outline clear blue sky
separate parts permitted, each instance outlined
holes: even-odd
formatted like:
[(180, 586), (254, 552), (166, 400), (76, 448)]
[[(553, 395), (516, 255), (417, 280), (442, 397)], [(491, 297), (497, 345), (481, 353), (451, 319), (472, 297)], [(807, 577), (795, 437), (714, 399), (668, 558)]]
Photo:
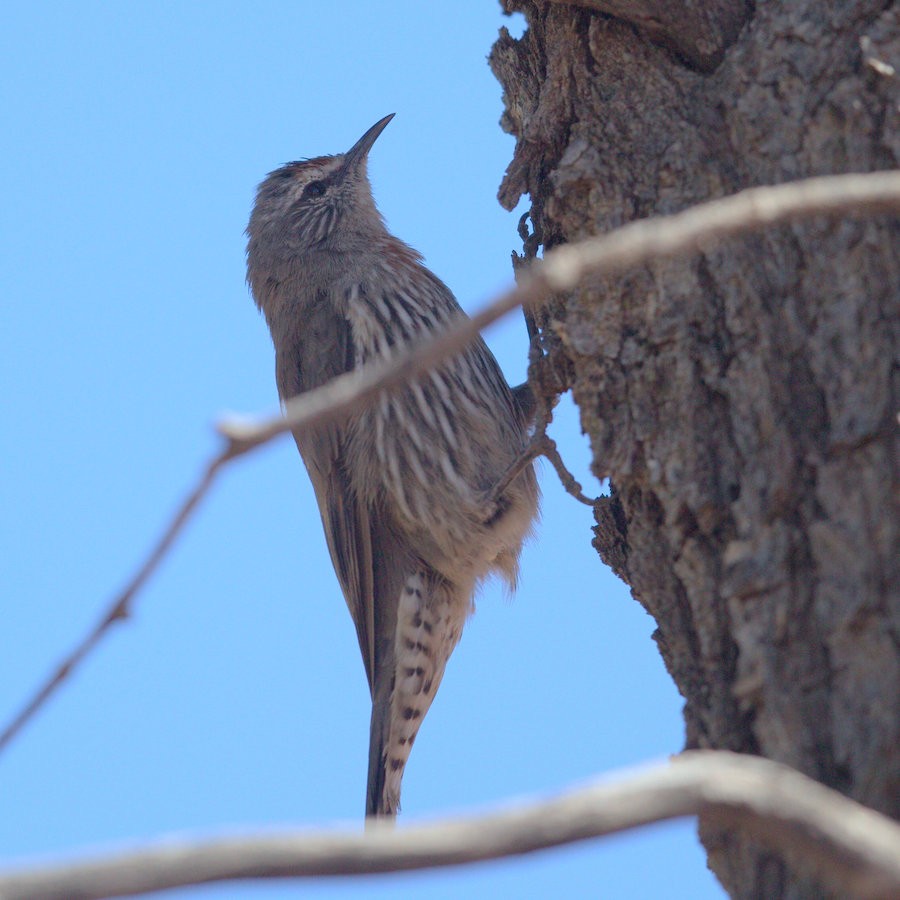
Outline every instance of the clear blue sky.
[[(502, 211), (494, 197), (514, 143), (498, 129), (502, 94), (484, 60), (503, 18), (494, 0), (442, 7), (412, 3), (28, 3), (6, 8), (0, 42), (2, 108), (0, 365), (3, 379), (0, 545), (4, 621), (0, 667), (0, 716), (4, 721), (96, 618), (146, 550), (216, 444), (210, 424), (224, 411), (272, 411), (277, 407), (270, 340), (244, 286), (244, 230), (256, 182), (285, 160), (345, 150), (379, 117), (397, 114), (373, 150), (370, 169), (378, 202), (395, 234), (415, 245), (470, 311), (510, 280), (517, 216)], [(118, 845), (169, 833), (281, 824), (361, 823), (367, 751), (368, 695), (355, 635), (330, 564), (310, 486), (292, 443), (284, 440), (230, 469), (137, 605), (133, 619), (116, 629), (0, 759), (0, 856), (9, 859)], [(485, 807), (508, 798), (545, 795), (610, 769), (661, 758), (682, 748), (681, 703), (651, 639), (653, 623), (591, 550), (591, 512), (567, 496), (545, 466), (543, 523), (524, 556), (521, 591), (512, 603), (494, 585), (484, 591), (420, 736), (406, 774), (403, 821)], [(519, 860), (436, 874), (304, 885), (305, 896), (720, 898), (689, 821)], [(527, 337), (518, 314), (486, 335), (511, 381), (524, 376)], [(553, 432), (590, 494), (600, 489), (586, 472), (589, 450), (570, 403), (563, 403)], [(270, 898), (297, 896), (297, 886), (252, 884), (179, 892), (167, 896)]]

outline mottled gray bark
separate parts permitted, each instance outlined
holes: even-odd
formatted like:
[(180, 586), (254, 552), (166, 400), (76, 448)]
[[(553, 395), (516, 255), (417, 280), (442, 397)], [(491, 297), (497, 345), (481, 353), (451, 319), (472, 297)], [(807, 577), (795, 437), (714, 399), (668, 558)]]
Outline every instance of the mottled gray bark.
[[(897, 411), (900, 406), (900, 230), (896, 219), (810, 221), (717, 246), (704, 254), (593, 282), (536, 313), (545, 357), (535, 369), (545, 383), (572, 389), (592, 445), (594, 472), (613, 481), (612, 496), (598, 504), (595, 546), (656, 620), (658, 646), (685, 700), (686, 745), (756, 753), (787, 763), (883, 812), (900, 818), (900, 634)], [(897, 167), (900, 154), (900, 14), (893, 3), (797, 0), (773, 4), (613, 2), (545, 3), (508, 0), (507, 9), (525, 11), (529, 28), (520, 41), (502, 33), (490, 57), (506, 99), (503, 125), (517, 137), (516, 151), (499, 193), (506, 207), (528, 192), (535, 235), (526, 246), (552, 246), (747, 187), (810, 175)], [(750, 841), (708, 819), (700, 825), (712, 868), (735, 897), (816, 897), (820, 888)]]

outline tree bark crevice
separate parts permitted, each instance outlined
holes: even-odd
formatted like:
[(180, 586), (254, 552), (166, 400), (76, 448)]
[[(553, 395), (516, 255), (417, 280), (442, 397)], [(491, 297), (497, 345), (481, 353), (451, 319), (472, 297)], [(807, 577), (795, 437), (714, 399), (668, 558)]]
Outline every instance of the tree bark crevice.
[[(887, 814), (900, 817), (900, 604), (897, 587), (900, 568), (896, 411), (900, 406), (900, 229), (896, 220), (833, 220), (786, 225), (710, 247), (701, 254), (590, 281), (535, 312), (550, 367), (567, 373), (592, 450), (594, 474), (612, 480), (612, 496), (597, 501), (594, 546), (658, 623), (656, 639), (669, 671), (684, 696), (688, 746), (756, 752), (787, 763)], [(504, 126), (518, 138), (514, 157), (501, 186), (500, 201), (509, 208), (528, 193), (534, 226), (547, 248), (754, 185), (811, 175), (895, 167), (900, 163), (900, 119), (896, 99), (900, 54), (900, 11), (884, 2), (813, 2), (760, 6), (732, 35), (715, 66), (701, 73), (641, 36), (640, 27), (585, 8), (612, 9), (610, 3), (542, 3), (519, 0), (506, 6), (525, 13), (529, 28), (518, 41), (503, 32), (490, 59), (504, 90)], [(734, 896), (814, 897), (820, 890), (753, 843), (707, 820), (700, 826), (713, 869)]]
[(598, 11), (630, 23), (652, 42), (671, 51), (679, 62), (700, 72), (710, 73), (721, 63), (728, 48), (736, 39), (741, 29), (750, 18), (754, 4), (748, 0), (684, 0), (674, 3), (663, 0), (552, 0)]

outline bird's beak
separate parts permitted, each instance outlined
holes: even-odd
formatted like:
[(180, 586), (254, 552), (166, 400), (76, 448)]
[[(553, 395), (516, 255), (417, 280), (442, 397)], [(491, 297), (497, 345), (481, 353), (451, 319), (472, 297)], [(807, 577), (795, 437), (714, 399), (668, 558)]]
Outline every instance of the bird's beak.
[(396, 114), (392, 113), (381, 119), (367, 131), (345, 155), (342, 168), (347, 169), (356, 168), (367, 156), (374, 143), (384, 129)]

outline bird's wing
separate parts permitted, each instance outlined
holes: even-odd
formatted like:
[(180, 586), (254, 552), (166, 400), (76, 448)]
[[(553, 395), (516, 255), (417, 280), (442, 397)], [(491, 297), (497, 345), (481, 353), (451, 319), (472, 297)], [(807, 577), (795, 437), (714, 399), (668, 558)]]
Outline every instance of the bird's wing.
[[(370, 688), (374, 696), (376, 675), (392, 655), (397, 602), (401, 591), (406, 552), (384, 516), (360, 500), (351, 485), (346, 458), (346, 431), (341, 425), (327, 424), (295, 433), (295, 439), (313, 484), (332, 561), (355, 626)], [(284, 400), (318, 386), (354, 368), (354, 351), (348, 322), (334, 312), (328, 302), (319, 302), (304, 316), (295, 340), (286, 342), (276, 355), (276, 375), (280, 394)]]

